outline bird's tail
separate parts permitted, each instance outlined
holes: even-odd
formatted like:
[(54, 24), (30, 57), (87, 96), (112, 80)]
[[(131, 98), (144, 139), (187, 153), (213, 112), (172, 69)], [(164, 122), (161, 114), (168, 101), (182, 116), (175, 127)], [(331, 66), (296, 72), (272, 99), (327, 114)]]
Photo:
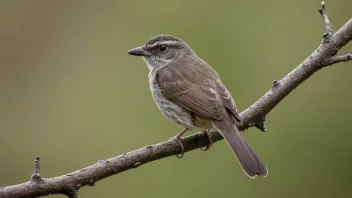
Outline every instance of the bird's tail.
[(241, 165), (244, 171), (248, 176), (253, 178), (257, 176), (267, 176), (268, 172), (266, 167), (250, 146), (242, 136), (236, 126), (234, 125), (232, 120), (225, 119), (218, 121), (212, 121), (213, 127), (217, 129), (227, 142), (237, 157), (239, 162)]

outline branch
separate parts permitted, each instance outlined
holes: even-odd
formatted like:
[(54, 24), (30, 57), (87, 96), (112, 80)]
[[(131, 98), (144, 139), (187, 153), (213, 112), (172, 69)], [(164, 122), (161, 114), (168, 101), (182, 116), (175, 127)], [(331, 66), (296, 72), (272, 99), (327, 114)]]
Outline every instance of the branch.
[(41, 157), (37, 156), (34, 163), (34, 171), (30, 179), (31, 182), (37, 183), (41, 183), (42, 181), (42, 179), (39, 173), (40, 171), (40, 158)]
[(323, 61), (322, 62), (322, 66), (327, 66), (342, 62), (347, 62), (351, 60), (352, 60), (352, 54), (347, 54), (345, 55), (339, 56), (335, 56), (328, 58)]
[[(39, 157), (36, 158), (34, 172), (29, 182), (0, 188), (0, 197), (4, 198), (17, 197), (15, 198), (30, 197), (37, 197), (52, 194), (64, 194), (70, 198), (76, 198), (79, 189), (87, 185), (94, 186), (96, 182), (105, 178), (140, 166), (149, 162), (177, 154), (180, 152), (179, 144), (170, 140), (162, 143), (144, 147), (109, 159), (99, 161), (93, 165), (68, 174), (52, 178), (41, 178), (39, 174), (40, 164)], [(241, 113), (242, 122), (237, 125), (240, 130), (244, 130), (250, 127), (255, 126), (262, 130), (265, 130), (264, 121), (267, 114), (285, 97), (298, 86), (318, 70), (326, 66), (345, 61), (351, 60), (351, 54), (340, 56), (335, 56), (339, 49), (348, 43), (352, 38), (352, 18), (339, 30), (334, 35), (325, 10), (325, 4), (323, 3), (319, 11), (323, 17), (325, 24), (327, 33), (324, 35), (324, 39), (320, 46), (297, 67), (280, 80), (276, 80), (268, 92), (252, 105)], [(186, 152), (208, 145), (208, 137), (200, 133), (182, 138), (183, 145)], [(213, 130), (208, 133), (214, 143), (222, 139), (220, 134)]]
[(325, 10), (325, 3), (323, 0), (321, 3), (321, 8), (318, 9), (319, 13), (322, 15), (325, 25), (326, 31), (323, 36), (324, 38), (324, 42), (329, 42), (331, 38), (332, 34), (333, 36), (333, 31), (332, 26), (329, 20)]

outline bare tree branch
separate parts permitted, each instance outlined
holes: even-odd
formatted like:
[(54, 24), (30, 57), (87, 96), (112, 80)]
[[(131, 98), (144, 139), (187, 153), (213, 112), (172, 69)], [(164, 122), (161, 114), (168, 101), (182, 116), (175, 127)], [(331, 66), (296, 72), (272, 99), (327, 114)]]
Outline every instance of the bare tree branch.
[(34, 171), (30, 179), (31, 182), (40, 183), (42, 182), (42, 179), (39, 172), (40, 172), (40, 158), (41, 157), (37, 156), (34, 163)]
[(333, 36), (333, 31), (332, 26), (328, 18), (327, 14), (325, 10), (325, 3), (323, 0), (321, 3), (321, 8), (318, 9), (319, 13), (322, 15), (325, 25), (326, 31), (323, 36), (325, 41), (325, 42), (329, 42), (329, 39), (330, 41), (332, 34)]
[[(90, 166), (65, 175), (52, 178), (41, 178), (39, 173), (40, 165), (39, 157), (36, 158), (34, 172), (30, 180), (25, 183), (0, 188), (0, 198), (23, 198), (27, 197), (29, 198), (42, 196), (52, 194), (64, 194), (70, 198), (76, 198), (80, 188), (87, 185), (94, 186), (96, 182), (110, 176), (135, 168), (152, 161), (174, 155), (180, 152), (179, 144), (174, 141), (168, 141), (145, 147), (105, 160), (101, 160)], [(339, 30), (334, 35), (332, 28), (325, 11), (325, 4), (323, 3), (319, 11), (323, 17), (327, 33), (324, 34), (324, 39), (320, 46), (297, 67), (280, 80), (275, 80), (269, 91), (262, 97), (252, 105), (241, 113), (242, 123), (237, 124), (240, 130), (244, 130), (250, 127), (255, 126), (264, 131), (265, 130), (264, 121), (267, 114), (286, 96), (304, 81), (317, 71), (325, 66), (331, 65), (337, 63), (351, 60), (351, 54), (340, 56), (335, 56), (339, 49), (348, 43), (352, 38), (352, 18)], [(186, 152), (208, 145), (208, 137), (201, 133), (182, 138), (183, 145)], [(222, 139), (220, 134), (213, 130), (208, 133), (214, 143)]]
[(335, 64), (341, 62), (347, 62), (351, 60), (352, 60), (352, 54), (348, 54), (340, 56), (335, 56), (328, 58), (323, 61), (322, 62), (322, 66), (327, 66)]

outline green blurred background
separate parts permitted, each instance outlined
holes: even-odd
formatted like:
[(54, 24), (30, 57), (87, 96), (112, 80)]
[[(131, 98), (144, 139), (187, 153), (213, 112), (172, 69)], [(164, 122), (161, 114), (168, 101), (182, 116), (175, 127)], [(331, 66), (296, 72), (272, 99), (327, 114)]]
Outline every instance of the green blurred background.
[[(147, 82), (148, 69), (141, 59), (126, 55), (127, 50), (141, 45), (156, 34), (165, 33), (172, 34), (182, 38), (202, 57), (216, 69), (231, 92), (241, 111), (260, 98), (270, 87), (273, 80), (279, 80), (308, 56), (321, 42), (324, 29), (322, 18), (316, 10), (321, 5), (319, 0), (276, 1), (272, 0), (234, 1), (207, 1), (203, 0), (151, 1), (22, 1), (0, 1), (0, 147), (0, 187), (29, 181), (35, 156), (41, 155), (42, 177), (55, 177), (91, 165), (99, 160), (109, 158), (134, 149), (166, 140), (181, 131), (160, 113), (151, 96)], [(183, 159), (170, 157), (98, 182), (95, 187), (85, 187), (80, 190), (80, 197), (181, 197), (185, 198), (204, 197), (302, 197), (351, 197), (352, 178), (351, 131), (352, 92), (351, 87), (352, 62), (323, 69), (306, 81), (273, 110), (267, 118), (267, 133), (262, 133), (255, 129), (248, 130), (244, 135), (269, 168), (269, 177), (252, 180), (246, 177), (226, 143), (222, 141), (216, 144), (207, 153), (197, 150), (186, 154)], [(351, 18), (352, 0), (326, 1), (328, 13), (336, 31)], [(341, 53), (352, 52), (350, 43)], [(50, 197), (65, 197), (60, 194)]]

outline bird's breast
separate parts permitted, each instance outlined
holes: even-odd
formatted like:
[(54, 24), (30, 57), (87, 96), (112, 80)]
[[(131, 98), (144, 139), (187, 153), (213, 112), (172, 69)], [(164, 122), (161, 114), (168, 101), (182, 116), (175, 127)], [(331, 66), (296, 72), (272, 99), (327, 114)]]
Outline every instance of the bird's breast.
[(183, 128), (187, 128), (191, 130), (195, 128), (195, 126), (193, 122), (193, 118), (190, 112), (182, 107), (176, 104), (170, 100), (165, 97), (162, 93), (155, 78), (155, 74), (150, 74), (149, 77), (149, 84), (152, 95), (156, 103), (160, 110), (164, 115), (164, 116), (175, 124)]

